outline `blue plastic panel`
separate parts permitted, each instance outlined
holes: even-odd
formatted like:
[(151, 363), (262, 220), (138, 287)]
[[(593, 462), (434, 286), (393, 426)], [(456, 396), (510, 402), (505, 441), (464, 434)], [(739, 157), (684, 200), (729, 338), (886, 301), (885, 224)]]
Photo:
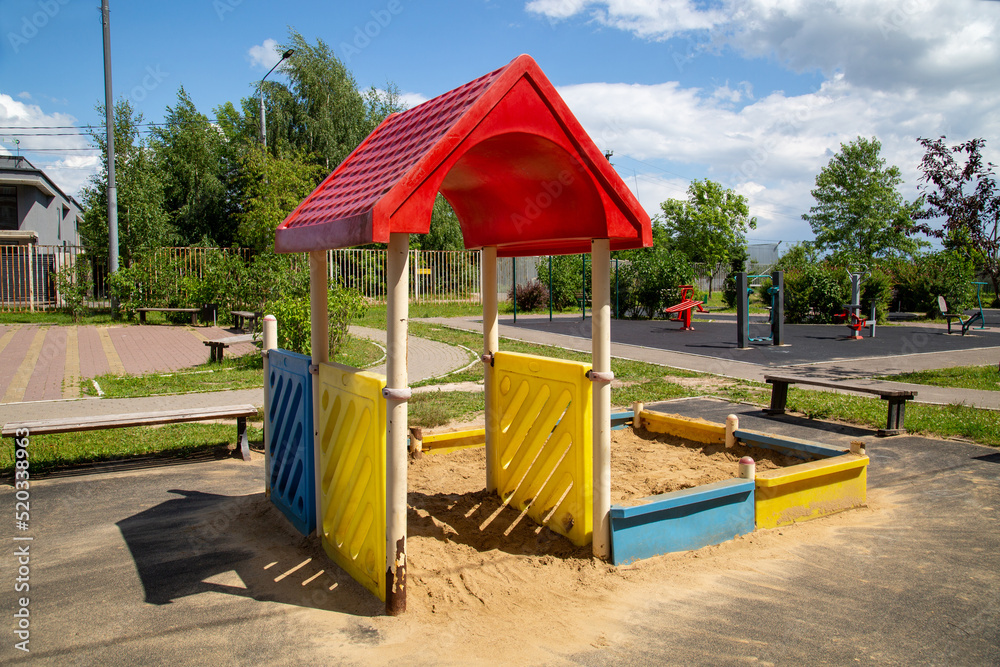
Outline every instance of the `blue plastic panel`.
[(271, 501), (303, 535), (309, 535), (316, 527), (315, 506), (315, 469), (313, 453), (313, 426), (312, 377), (309, 373), (310, 357), (283, 350), (272, 350), (268, 353), (269, 377), (265, 379), (269, 384), (269, 404), (265, 406), (269, 437), (267, 445), (271, 463), (270, 474)]
[(642, 504), (629, 507), (611, 506), (612, 562), (617, 566), (641, 559), (672, 552), (695, 549), (722, 542), (753, 531), (755, 526), (754, 480), (732, 479), (646, 498)]

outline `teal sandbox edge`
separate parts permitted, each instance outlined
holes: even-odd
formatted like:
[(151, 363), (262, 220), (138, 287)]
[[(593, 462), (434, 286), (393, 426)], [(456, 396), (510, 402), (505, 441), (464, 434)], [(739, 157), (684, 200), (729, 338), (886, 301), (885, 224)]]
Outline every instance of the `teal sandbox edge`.
[(725, 541), (754, 531), (754, 481), (737, 478), (650, 497), (643, 500), (641, 504), (628, 507), (615, 505), (611, 507), (611, 560), (616, 565), (623, 565), (641, 559), (672, 552), (696, 549)]

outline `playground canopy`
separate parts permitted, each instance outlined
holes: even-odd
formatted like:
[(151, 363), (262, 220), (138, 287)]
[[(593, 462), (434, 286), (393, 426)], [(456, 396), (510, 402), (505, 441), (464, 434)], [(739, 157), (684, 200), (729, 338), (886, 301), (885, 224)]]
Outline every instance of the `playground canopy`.
[(592, 238), (608, 238), (612, 250), (651, 246), (651, 227), (647, 215), (531, 57), (523, 54), (504, 67), (402, 113), (390, 115), (292, 212), (276, 231), (275, 247), (278, 252), (314, 251), (372, 243), (388, 243), (390, 233), (428, 233), (435, 196), (439, 190), (451, 204), (460, 222), (466, 248), (496, 246), (500, 257), (590, 252)]
[[(466, 248), (482, 248), (483, 350), (486, 402), (486, 490), (496, 491), (504, 465), (496, 455), (501, 437), (499, 395), (508, 390), (498, 382), (502, 365), (493, 368), (498, 352), (497, 257), (583, 253), (592, 254), (593, 367), (574, 384), (579, 416), (558, 423), (574, 423), (584, 453), (574, 482), (586, 517), (566, 517), (588, 540), (591, 515), (594, 554), (606, 558), (610, 553), (610, 266), (610, 251), (652, 245), (650, 219), (531, 57), (522, 54), (506, 66), (407, 111), (389, 116), (276, 230), (275, 247), (278, 252), (310, 252), (311, 346), (310, 383), (315, 426), (327, 425), (313, 430), (313, 462), (317, 529), (329, 554), (350, 571), (363, 551), (364, 571), (372, 590), (383, 593), (388, 614), (405, 611), (406, 572), (407, 402), (411, 396), (407, 378), (408, 234), (428, 232), (435, 197), (439, 191), (449, 200), (460, 222)], [(371, 243), (387, 243), (387, 367), (384, 385), (357, 370), (328, 363), (327, 249)], [(506, 430), (524, 433), (537, 421), (542, 404), (567, 392), (549, 385), (566, 379), (558, 368), (529, 382), (538, 392), (529, 409), (515, 409), (525, 427)], [(377, 432), (385, 447), (363, 445), (361, 435)], [(385, 431), (366, 426), (376, 413), (385, 421)], [(384, 535), (383, 549), (369, 548), (374, 534)], [(384, 576), (369, 577), (384, 556)], [(530, 370), (553, 365), (536, 362), (518, 363)], [(348, 452), (342, 461), (328, 455), (332, 448)], [(372, 471), (383, 469), (385, 486)], [(334, 391), (353, 407), (330, 397)], [(364, 416), (365, 428), (352, 421)]]

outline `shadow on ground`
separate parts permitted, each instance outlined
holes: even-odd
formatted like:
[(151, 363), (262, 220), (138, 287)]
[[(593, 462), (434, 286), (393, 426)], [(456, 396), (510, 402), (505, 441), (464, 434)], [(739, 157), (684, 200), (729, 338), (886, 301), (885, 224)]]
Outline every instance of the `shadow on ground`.
[(194, 490), (170, 489), (177, 496), (116, 523), (131, 552), (148, 604), (165, 605), (183, 597), (211, 592), (362, 616), (376, 616), (383, 612), (383, 604), (328, 560), (316, 538), (305, 538), (295, 531), (279, 511), (260, 493), (241, 496), (228, 496)]

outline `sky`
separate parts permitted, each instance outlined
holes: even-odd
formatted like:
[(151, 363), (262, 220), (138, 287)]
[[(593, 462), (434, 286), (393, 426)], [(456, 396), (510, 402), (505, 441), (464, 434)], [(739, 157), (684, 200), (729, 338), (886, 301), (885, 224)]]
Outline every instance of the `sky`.
[[(746, 196), (759, 225), (747, 237), (753, 243), (812, 240), (811, 228), (801, 217), (814, 203), (815, 177), (842, 145), (860, 136), (879, 138), (887, 163), (899, 166), (904, 180), (899, 190), (906, 200), (916, 199), (921, 151), (916, 138), (947, 136), (949, 145), (977, 137), (987, 139), (986, 158), (1000, 164), (1000, 1), (986, 0), (395, 0), (333, 2), (242, 0), (110, 0), (114, 96), (128, 98), (149, 123), (161, 122), (182, 84), (200, 111), (211, 117), (217, 105), (255, 95), (257, 82), (277, 60), (292, 28), (311, 42), (324, 40), (350, 69), (361, 88), (397, 86), (413, 106), (504, 65), (523, 52), (533, 56), (602, 151), (613, 151), (612, 164), (651, 216), (666, 198), (683, 199), (691, 179), (710, 178)], [(25, 155), (73, 196), (99, 168), (99, 155), (86, 133), (86, 126), (103, 124), (94, 106), (104, 99), (102, 27), (98, 0), (0, 0), (0, 153)]]

